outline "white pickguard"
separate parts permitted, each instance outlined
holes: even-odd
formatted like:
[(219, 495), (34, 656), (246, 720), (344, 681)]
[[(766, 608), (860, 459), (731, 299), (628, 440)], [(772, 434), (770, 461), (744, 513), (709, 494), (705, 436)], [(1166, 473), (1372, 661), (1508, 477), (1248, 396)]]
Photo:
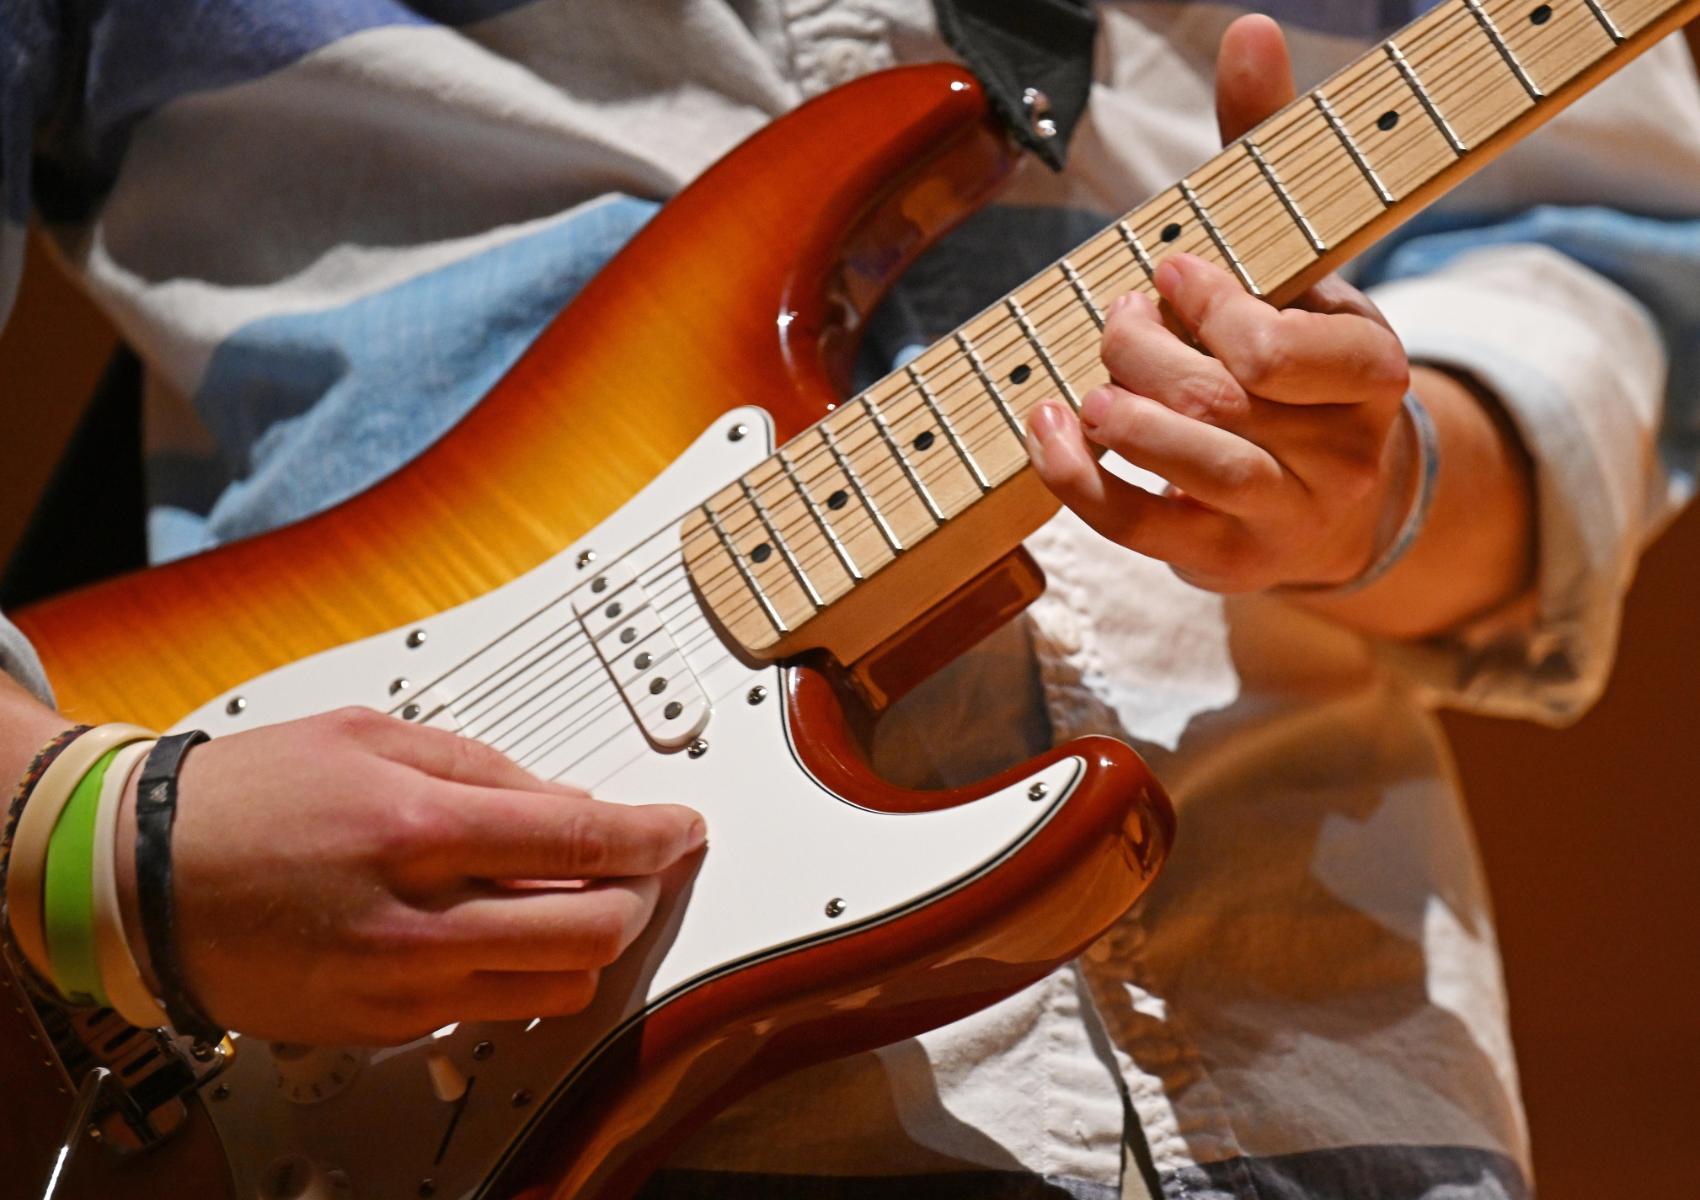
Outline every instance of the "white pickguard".
[[(705, 813), (711, 840), (685, 902), (663, 910), (652, 929), (603, 979), (595, 1005), (580, 1016), (530, 1023), (463, 1025), (407, 1046), (357, 1054), (362, 1064), (350, 1083), (322, 1088), (330, 1097), (311, 1105), (288, 1101), (267, 1047), (243, 1039), (209, 1106), (231, 1164), (239, 1200), (265, 1196), (266, 1168), (300, 1154), (333, 1171), (357, 1200), (473, 1197), (527, 1123), (606, 1035), (634, 1015), (739, 964), (895, 917), (987, 870), (1031, 836), (1070, 795), (1083, 765), (1072, 759), (977, 803), (937, 812), (895, 815), (866, 811), (827, 791), (801, 764), (788, 739), (779, 667), (752, 668), (727, 652), (683, 586), (652, 588), (674, 637), (712, 703), (701, 755), (659, 749), (645, 738), (599, 660), (590, 672), (564, 632), (555, 651), (544, 634), (572, 616), (565, 597), (617, 561), (655, 579), (679, 556), (676, 528), (683, 511), (771, 453), (771, 425), (758, 408), (725, 416), (646, 489), (584, 539), (532, 572), (474, 601), (412, 626), (320, 654), (260, 677), (187, 717), (181, 725), (218, 734), (358, 703), (394, 713), (415, 702), (424, 718), (493, 742), (544, 774), (588, 787), (603, 799), (625, 802), (682, 801)], [(436, 1055), (439, 1078), (467, 1077), (472, 1089), (459, 1105), (438, 1099), (427, 1064)], [(500, 706), (485, 698), (498, 685), (511, 690)], [(550, 664), (571, 683), (551, 688)], [(1028, 797), (1037, 780), (1046, 785), (1039, 803)]]

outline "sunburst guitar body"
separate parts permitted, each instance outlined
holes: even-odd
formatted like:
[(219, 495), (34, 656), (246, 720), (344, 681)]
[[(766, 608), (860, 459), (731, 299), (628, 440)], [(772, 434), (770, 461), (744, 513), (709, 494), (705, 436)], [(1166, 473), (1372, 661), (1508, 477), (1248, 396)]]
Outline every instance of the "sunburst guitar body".
[[(83, 1143), (64, 1182), (69, 1195), (144, 1200), (160, 1197), (582, 1197), (608, 1200), (631, 1193), (679, 1138), (738, 1095), (786, 1070), (934, 1028), (1011, 994), (1078, 952), (1128, 909), (1156, 873), (1172, 837), (1171, 809), (1155, 781), (1128, 747), (1104, 738), (1073, 742), (966, 791), (917, 793), (886, 784), (864, 762), (861, 734), (882, 705), (1020, 610), (1043, 584), (1019, 541), (1055, 510), (1028, 471), (975, 514), (890, 553), (890, 568), (854, 581), (813, 621), (778, 620), (763, 646), (734, 632), (764, 594), (761, 577), (712, 566), (701, 507), (842, 400), (860, 323), (904, 264), (991, 193), (1013, 162), (975, 81), (954, 67), (890, 71), (824, 96), (765, 129), (677, 198), (594, 280), (463, 423), (402, 472), (327, 513), (263, 537), (69, 595), (16, 615), (42, 655), (68, 717), (224, 732), (358, 704), (490, 742), (536, 772), (623, 802), (686, 800), (705, 812), (713, 842), (638, 944), (603, 977), (594, 1007), (573, 1018), (453, 1028), (399, 1049), (269, 1047), (242, 1038), (218, 1078), (185, 1097), (181, 1130), (155, 1149), (127, 1156)], [(69, 1108), (74, 1073), (32, 1013), (8, 1012), (7, 1196), (37, 1195)], [(730, 579), (748, 592), (743, 609), (713, 602)]]

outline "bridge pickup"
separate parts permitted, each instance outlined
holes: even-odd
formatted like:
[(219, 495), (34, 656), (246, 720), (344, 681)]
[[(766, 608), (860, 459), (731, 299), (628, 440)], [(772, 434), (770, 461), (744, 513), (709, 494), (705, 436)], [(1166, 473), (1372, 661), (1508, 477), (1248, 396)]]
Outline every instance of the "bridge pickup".
[(648, 739), (661, 750), (684, 749), (706, 726), (711, 710), (709, 699), (637, 574), (623, 563), (615, 563), (576, 589), (572, 596), (574, 610), (614, 683)]

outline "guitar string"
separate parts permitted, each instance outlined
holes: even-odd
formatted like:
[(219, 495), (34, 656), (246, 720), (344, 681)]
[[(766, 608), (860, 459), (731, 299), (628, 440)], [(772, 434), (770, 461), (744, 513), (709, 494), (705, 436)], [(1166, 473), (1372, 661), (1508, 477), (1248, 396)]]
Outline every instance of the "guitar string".
[[(1248, 158), (1229, 162), (1211, 174), (1201, 174), (1191, 183), (1202, 193), (1228, 170), (1246, 170), (1245, 180), (1224, 198), (1208, 197), (1211, 209), (1220, 214), (1214, 223), (1218, 226), (1228, 226), (1247, 200), (1270, 212), (1270, 218), (1242, 232), (1235, 232), (1244, 259), (1255, 259), (1274, 238), (1297, 237), (1301, 234), (1289, 214), (1268, 202), (1271, 193), (1260, 172), (1249, 170), (1251, 164)], [(913, 417), (924, 416), (925, 400), (911, 394), (911, 388), (899, 374), (876, 383), (866, 394), (877, 396), (878, 391), (895, 384), (898, 391), (885, 397), (885, 403), (897, 406), (887, 410), (888, 423), (897, 425)], [(805, 487), (818, 487), (822, 480), (834, 477), (836, 464), (824, 447), (806, 447), (796, 455)], [(1359, 112), (1382, 107), (1389, 91), (1415, 97), (1402, 77), (1390, 77), (1384, 87), (1345, 111), (1348, 124)], [(968, 382), (969, 372), (953, 362), (958, 369), (955, 374), (928, 380), (947, 415), (957, 394), (957, 384)], [(1060, 300), (1064, 307), (1070, 307), (1079, 300), (1071, 281), (1063, 280), (1048, 284), (1031, 303), (1037, 305), (1052, 299)], [(1368, 185), (1358, 168), (1354, 165), (1334, 172), (1332, 178), (1345, 184), (1324, 197), (1325, 204), (1333, 202), (1347, 188), (1367, 189)], [(1110, 244), (1092, 252), (1078, 263), (1079, 274), (1088, 272), (1102, 259), (1116, 257), (1126, 252), (1120, 244), (1111, 239)], [(1000, 342), (986, 344), (984, 356), (995, 358), (1023, 341), (1024, 334), (1006, 330), (1007, 334)], [(1303, 146), (1332, 147), (1337, 161), (1345, 155), (1342, 148), (1331, 132), (1304, 139)], [(1155, 219), (1134, 214), (1141, 225), (1157, 225), (1163, 216), (1182, 214), (1183, 198), (1169, 200), (1169, 209), (1159, 208)], [(862, 440), (845, 448), (846, 455), (854, 461), (857, 452), (875, 442), (880, 435), (876, 430), (866, 432)], [(811, 518), (806, 511), (797, 512), (781, 532), (794, 534), (800, 529), (806, 529)], [(746, 516), (742, 522), (734, 525), (728, 532), (735, 541), (759, 524), (759, 519)], [(903, 470), (901, 465), (887, 461), (876, 466), (869, 474), (876, 477)], [(1032, 314), (1034, 324), (1042, 328), (1055, 313), (1035, 310)], [(1282, 165), (1289, 171), (1303, 171), (1311, 160), (1293, 162), (1284, 159)], [(1283, 154), (1284, 144), (1272, 138), (1269, 153)], [(1052, 266), (1034, 278), (1041, 279), (1058, 270), (1058, 266)], [(1432, 131), (1437, 143), (1441, 135), (1437, 125)], [(777, 472), (769, 475), (770, 482), (777, 482)], [(1398, 161), (1397, 157), (1384, 165), (1383, 170)], [(1140, 213), (1148, 212), (1152, 206), (1148, 204)], [(1105, 235), (1096, 235), (1087, 245)], [(793, 439), (789, 446), (795, 447), (798, 439)]]
[[(1291, 218), (1280, 206), (1267, 204), (1266, 183), (1259, 172), (1247, 175), (1247, 182), (1230, 193), (1228, 203), (1235, 199), (1248, 199), (1271, 211), (1270, 219), (1250, 228), (1252, 237), (1260, 230), (1271, 230), (1276, 238), (1295, 232)], [(836, 465), (824, 449), (809, 447), (797, 455), (796, 466), (812, 467), (817, 462), (826, 469), (804, 478), (805, 485), (815, 484), (834, 475)], [(1369, 99), (1362, 100), (1353, 108), (1340, 110), (1347, 122), (1365, 110), (1380, 107), (1388, 91), (1414, 95), (1401, 77), (1395, 77)], [(1332, 179), (1345, 183), (1323, 199), (1330, 203), (1355, 185), (1359, 188), (1368, 187), (1360, 169), (1354, 165), (1332, 172)], [(1060, 298), (1066, 306), (1078, 301), (1070, 282), (1063, 280), (1044, 288), (1034, 303), (1053, 298)], [(960, 372), (942, 381), (928, 380), (943, 408), (950, 407), (942, 403), (946, 391), (954, 392), (955, 384), (968, 381), (969, 370)], [(889, 423), (896, 424), (911, 416), (919, 415), (925, 404), (919, 397), (909, 398), (900, 396), (898, 403), (908, 402), (902, 411), (887, 414)], [(1020, 345), (1025, 337), (1018, 331), (1012, 333), (1002, 342), (986, 350), (983, 356), (994, 357), (1001, 352)], [(1084, 272), (1099, 260), (1117, 254), (1121, 247), (1113, 242), (1084, 260), (1078, 267)], [(1159, 215), (1191, 215), (1190, 205), (1186, 205), (1183, 199), (1171, 200), (1169, 209), (1159, 209)], [(1339, 144), (1330, 131), (1328, 135), (1319, 134), (1306, 139), (1305, 146), (1326, 147), (1332, 144), (1338, 150)], [(1247, 235), (1240, 235), (1240, 243), (1248, 248), (1243, 253), (1243, 258), (1250, 258), (1268, 244), (1269, 239), (1252, 243)], [(1485, 74), (1501, 74), (1504, 69), (1501, 60), (1496, 60), (1471, 72), (1470, 79)], [(862, 442), (846, 449), (846, 455), (854, 460), (854, 453), (875, 442), (879, 435), (877, 430), (867, 433)], [(797, 513), (795, 518), (782, 532), (794, 532), (800, 528), (806, 529), (811, 519), (808, 512)], [(1216, 176), (1192, 181), (1193, 186), (1201, 191), (1214, 179), (1227, 171), (1240, 168), (1240, 163), (1230, 163), (1218, 171)], [(743, 523), (728, 531), (735, 539), (760, 523), (758, 519), (746, 518)], [(882, 380), (868, 389), (869, 394), (894, 381), (902, 386), (901, 375)], [(901, 467), (893, 462), (874, 468), (875, 473), (901, 472)], [(1212, 199), (1210, 208), (1225, 212), (1224, 200)], [(1383, 171), (1397, 164), (1401, 155), (1396, 155), (1384, 162)], [(1058, 269), (1054, 264), (1035, 280)], [(1034, 314), (1034, 325), (1042, 325), (1041, 316)], [(1219, 226), (1229, 224), (1226, 218), (1213, 222)], [(1438, 127), (1434, 127), (1435, 137), (1440, 137)], [(728, 574), (732, 568), (723, 568), (722, 574)], [(1135, 216), (1151, 208), (1149, 204)], [(1292, 169), (1291, 163), (1283, 163), (1288, 169)], [(794, 446), (799, 439), (794, 439), (789, 445)], [(1431, 83), (1428, 91), (1436, 90)], [(990, 419), (999, 420), (995, 413)], [(1272, 141), (1270, 147), (1280, 144)], [(1093, 240), (1106, 235), (1098, 234)], [(1140, 217), (1142, 225), (1147, 219)]]
[[(679, 562), (670, 564), (664, 564), (662, 570), (665, 571), (670, 571), (679, 575), (685, 578), (685, 574), (682, 558)], [(915, 401), (911, 404), (911, 409), (916, 410), (920, 409), (924, 403), (917, 397)], [(1360, 111), (1375, 101), (1364, 101), (1357, 106), (1353, 111), (1355, 112)], [(1062, 285), (1057, 285), (1048, 290), (1053, 294), (1060, 294), (1062, 290)], [(1310, 139), (1312, 144), (1321, 143), (1325, 143), (1326, 139), (1318, 138)], [(801, 515), (801, 523), (808, 521), (808, 515), (805, 513)], [(1338, 174), (1344, 176), (1349, 176), (1351, 172), (1339, 172)], [(1104, 254), (1094, 255), (1094, 259), (1108, 256)], [(1215, 176), (1210, 177), (1213, 179), (1219, 177), (1222, 172), (1218, 171)], [(1009, 344), (1013, 344), (1020, 339), (1012, 338)], [(666, 602), (658, 600), (657, 605), (658, 609), (660, 604)], [(1383, 89), (1383, 91), (1388, 90), (1398, 90), (1396, 87), (1389, 89)], [(688, 588), (682, 590), (688, 596)], [(1215, 206), (1219, 206), (1221, 202), (1217, 201)], [(1202, 186), (1195, 182), (1194, 186)], [(617, 705), (613, 707), (623, 707), (623, 705)], [(895, 418), (900, 421), (903, 418)], [(594, 654), (591, 659), (594, 661)], [(557, 629), (557, 633), (562, 632)], [(939, 398), (942, 400), (942, 394)], [(493, 725), (488, 728), (494, 728)], [(1243, 191), (1248, 189), (1240, 189)], [(793, 525), (793, 529), (797, 526)], [(888, 420), (893, 419), (888, 417)]]

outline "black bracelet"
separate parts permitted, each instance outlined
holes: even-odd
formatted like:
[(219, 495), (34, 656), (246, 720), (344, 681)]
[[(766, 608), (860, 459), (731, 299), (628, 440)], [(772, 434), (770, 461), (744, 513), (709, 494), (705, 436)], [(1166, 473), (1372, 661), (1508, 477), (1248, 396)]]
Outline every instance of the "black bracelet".
[(161, 737), (145, 761), (138, 786), (136, 854), (138, 905), (153, 972), (162, 991), (161, 1002), (175, 1032), (214, 1045), (224, 1037), (224, 1032), (196, 1005), (182, 978), (175, 945), (171, 836), (176, 813), (178, 774), (188, 750), (209, 738), (199, 730)]

